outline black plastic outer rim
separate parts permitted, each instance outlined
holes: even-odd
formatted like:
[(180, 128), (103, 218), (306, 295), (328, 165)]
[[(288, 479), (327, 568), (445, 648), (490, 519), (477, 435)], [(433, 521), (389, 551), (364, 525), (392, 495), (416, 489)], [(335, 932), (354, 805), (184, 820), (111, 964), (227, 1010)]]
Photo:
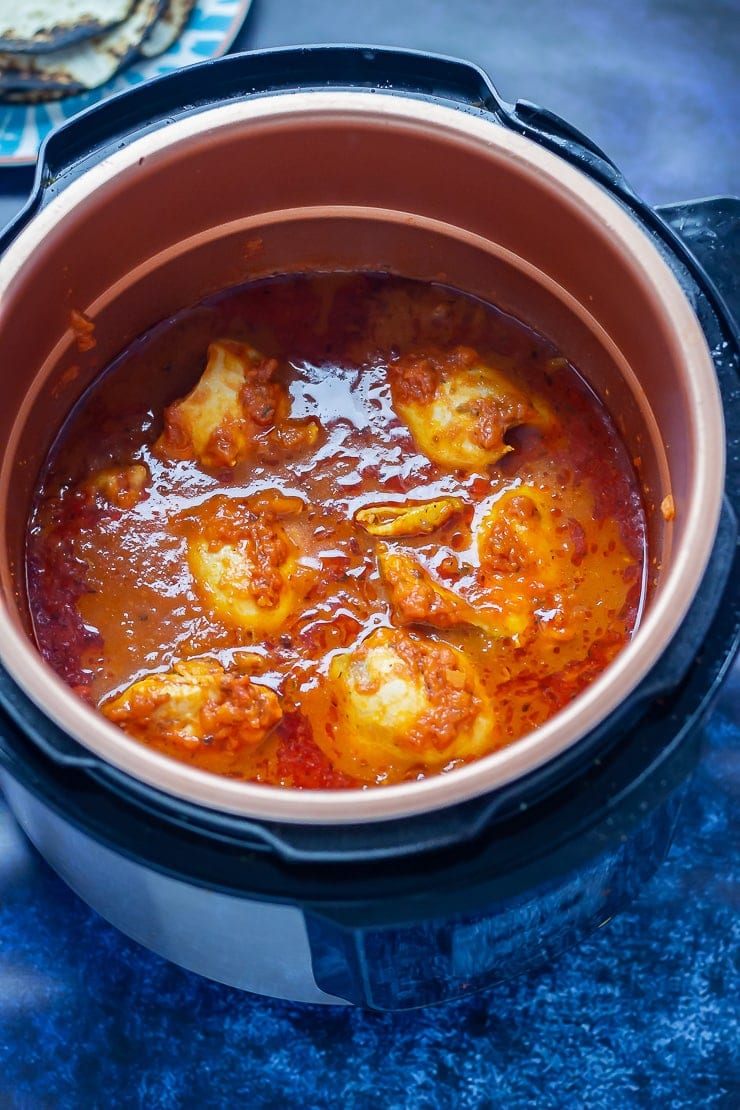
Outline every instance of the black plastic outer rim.
[[(582, 134), (555, 115), (521, 100), (514, 108), (501, 100), (486, 75), (475, 66), (453, 59), (382, 48), (318, 47), (258, 52), (210, 62), (164, 78), (96, 106), (51, 135), (42, 150), (34, 193), (26, 208), (0, 240), (1, 251), (40, 207), (92, 163), (131, 138), (132, 117), (140, 130), (161, 126), (163, 116), (198, 111), (231, 97), (310, 88), (381, 88), (399, 95), (449, 103), (504, 125), (557, 153), (609, 191), (660, 244), (685, 287), (695, 284), (711, 307), (717, 329), (737, 351), (738, 339), (732, 316), (708, 274), (671, 227), (636, 196), (612, 162)], [(613, 744), (640, 720), (640, 731), (650, 730), (644, 715), (656, 714), (655, 696), (664, 692), (654, 670), (635, 697), (561, 759), (507, 788), (436, 813), (358, 826), (305, 826), (248, 820), (217, 813), (169, 797), (105, 765), (67, 737), (68, 758), (63, 762), (87, 769), (88, 779), (160, 821), (164, 819), (188, 834), (195, 830), (207, 838), (262, 854), (272, 852), (288, 863), (354, 863), (437, 852), (463, 840), (473, 840), (495, 824), (498, 829), (521, 806), (531, 810), (556, 788), (580, 775), (581, 781), (614, 752)], [(674, 684), (698, 669), (694, 659), (713, 612), (734, 613), (735, 624), (713, 639), (723, 647), (713, 660), (705, 693), (686, 714), (695, 723), (706, 708), (737, 647), (737, 616), (737, 569), (734, 511), (739, 505), (737, 473), (729, 475), (721, 538), (692, 613), (671, 645), (669, 667)], [(4, 673), (0, 673), (0, 700), (10, 717), (43, 748), (50, 725)], [(639, 773), (644, 776), (673, 748), (664, 741)], [(730, 371), (725, 376), (725, 401), (732, 386)], [(675, 786), (674, 776), (664, 776), (666, 787)]]

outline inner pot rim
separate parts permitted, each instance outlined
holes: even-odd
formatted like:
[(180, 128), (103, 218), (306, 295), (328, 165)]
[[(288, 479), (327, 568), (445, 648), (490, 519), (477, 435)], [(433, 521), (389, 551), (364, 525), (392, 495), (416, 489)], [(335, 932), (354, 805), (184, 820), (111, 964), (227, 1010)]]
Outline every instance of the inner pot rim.
[[(182, 146), (207, 131), (209, 137), (259, 120), (293, 128), (313, 118), (351, 123), (360, 119), (385, 126), (408, 126), (480, 146), (487, 154), (514, 162), (519, 170), (572, 206), (621, 252), (656, 299), (671, 327), (677, 364), (682, 366), (695, 417), (696, 463), (690, 503), (684, 510), (684, 541), (631, 642), (586, 690), (535, 732), (455, 772), (380, 788), (335, 791), (295, 790), (236, 781), (191, 768), (135, 742), (85, 704), (44, 664), (14, 613), (12, 586), (5, 571), (0, 610), (0, 660), (20, 688), (61, 728), (102, 759), (134, 777), (169, 794), (224, 812), (277, 821), (340, 824), (378, 821), (425, 812), (485, 794), (528, 773), (572, 747), (622, 703), (655, 664), (682, 621), (706, 568), (717, 531), (724, 479), (724, 421), (718, 385), (704, 335), (674, 275), (641, 228), (608, 194), (552, 153), (488, 120), (437, 104), (376, 92), (312, 92), (283, 94), (230, 103), (178, 120), (135, 141), (86, 171), (58, 195), (25, 227), (0, 261), (0, 304), (42, 235), (63, 224), (65, 216), (92, 194), (102, 195), (141, 162)], [(7, 453), (0, 472), (0, 505), (5, 503), (12, 478), (12, 452)], [(8, 548), (2, 519), (2, 551)]]

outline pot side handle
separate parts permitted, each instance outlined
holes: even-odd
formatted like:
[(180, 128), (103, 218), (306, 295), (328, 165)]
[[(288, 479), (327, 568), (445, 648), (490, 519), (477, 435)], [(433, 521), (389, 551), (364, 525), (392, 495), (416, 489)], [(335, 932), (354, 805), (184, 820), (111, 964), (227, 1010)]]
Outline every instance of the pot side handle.
[(740, 196), (716, 196), (684, 202), (679, 202), (658, 207), (656, 211), (672, 232), (682, 240), (713, 287), (724, 311), (724, 317), (740, 344)]

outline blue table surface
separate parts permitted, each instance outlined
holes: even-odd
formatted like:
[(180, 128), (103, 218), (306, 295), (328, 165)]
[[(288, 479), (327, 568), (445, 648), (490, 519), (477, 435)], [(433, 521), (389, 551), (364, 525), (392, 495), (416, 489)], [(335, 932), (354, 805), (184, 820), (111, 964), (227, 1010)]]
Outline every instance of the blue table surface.
[[(544, 969), (460, 1002), (393, 1016), (285, 1003), (243, 994), (185, 972), (123, 937), (72, 894), (23, 838), (0, 795), (0, 1108), (12, 1110), (103, 1107), (159, 1108), (245, 1106), (477, 1108), (740, 1107), (740, 888), (738, 872), (740, 777), (740, 669), (734, 668), (708, 724), (704, 753), (689, 790), (669, 857), (632, 906), (581, 946)], [(527, 98), (555, 111), (585, 131), (610, 154), (640, 194), (652, 204), (740, 192), (740, 7), (737, 0), (636, 0), (620, 5), (601, 0), (554, 4), (549, 0), (361, 0), (299, 4), (294, 0), (255, 0), (236, 45), (242, 49), (313, 42), (364, 42), (411, 47), (469, 58), (487, 70), (505, 99)], [(0, 169), (0, 226), (15, 214), (31, 186), (31, 170)]]

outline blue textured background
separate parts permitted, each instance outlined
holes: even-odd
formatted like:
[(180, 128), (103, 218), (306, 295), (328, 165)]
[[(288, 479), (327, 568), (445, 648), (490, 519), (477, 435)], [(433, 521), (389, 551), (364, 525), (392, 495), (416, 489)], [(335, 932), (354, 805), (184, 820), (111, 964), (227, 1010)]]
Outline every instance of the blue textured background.
[[(687, 795), (671, 855), (634, 905), (594, 937), (544, 970), (464, 1001), (409, 1014), (385, 1015), (295, 1005), (243, 995), (178, 969), (122, 937), (69, 892), (22, 837), (0, 798), (0, 1109), (221, 1107), (545, 1108), (740, 1107), (740, 874), (740, 671), (736, 668), (711, 719), (704, 756)], [(372, 0), (300, 4), (295, 0), (256, 0), (238, 44), (246, 48), (320, 41), (363, 41), (435, 50), (469, 58), (485, 67), (505, 98), (527, 97), (562, 114), (603, 146), (645, 198), (655, 204), (740, 190), (738, 119), (740, 115), (740, 8), (736, 0), (631, 0), (627, 3), (478, 0)], [(28, 170), (0, 171), (0, 224), (13, 214), (31, 183)]]

